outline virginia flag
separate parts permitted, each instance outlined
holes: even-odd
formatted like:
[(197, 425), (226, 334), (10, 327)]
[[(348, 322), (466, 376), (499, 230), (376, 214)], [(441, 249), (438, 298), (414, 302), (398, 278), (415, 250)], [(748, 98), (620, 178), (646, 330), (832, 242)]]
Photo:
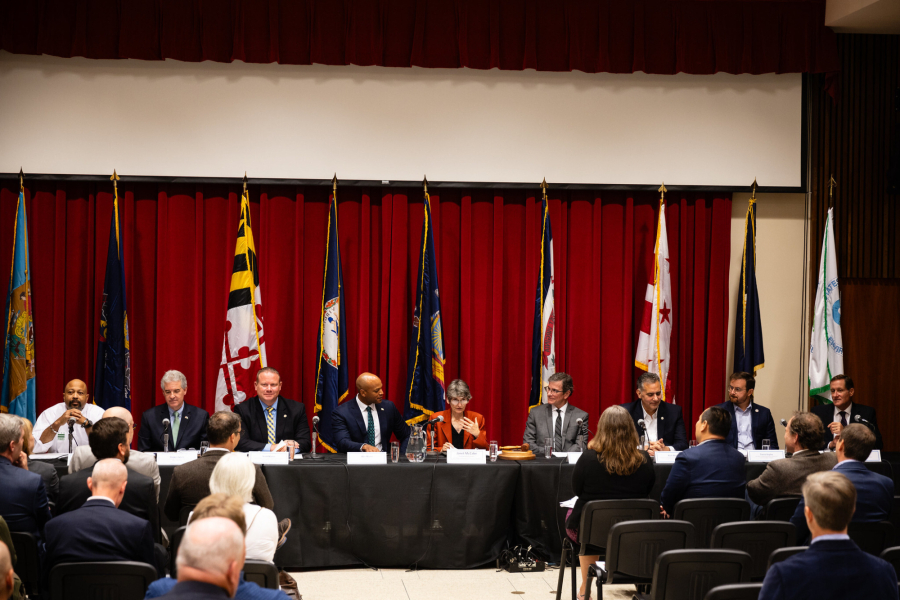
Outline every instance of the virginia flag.
[(319, 415), (320, 421), (318, 425), (319, 437), (323, 446), (329, 451), (334, 452), (332, 425), (332, 413), (348, 395), (349, 383), (345, 308), (339, 247), (336, 198), (333, 197), (330, 206), (327, 229), (325, 267), (319, 333), (317, 340), (317, 368), (315, 413)]
[(843, 351), (841, 329), (841, 304), (837, 271), (837, 259), (835, 250), (833, 224), (833, 209), (829, 208), (827, 216), (818, 274), (818, 282), (815, 301), (814, 321), (811, 335), (809, 367), (809, 396), (820, 396), (825, 403), (831, 403), (830, 382), (832, 376), (843, 373)]
[(408, 380), (408, 398), (404, 417), (409, 425), (427, 420), (430, 415), (445, 409), (445, 386), (444, 377), (445, 359), (441, 324), (440, 303), (433, 238), (430, 198), (426, 191), (424, 204), (425, 210), (423, 226), (416, 301), (413, 316), (413, 327), (409, 355)]
[(123, 247), (121, 236), (120, 217), (116, 191), (111, 222), (103, 296), (99, 337), (97, 349), (94, 394), (94, 403), (105, 409), (115, 406), (120, 406), (130, 410), (131, 406), (130, 374), (130, 348), (125, 283)]
[(222, 357), (217, 382), (215, 402), (216, 411), (229, 410), (246, 399), (248, 391), (252, 391), (257, 369), (266, 366), (262, 311), (257, 256), (255, 250), (251, 226), (249, 195), (245, 189), (242, 197), (232, 277), (228, 301)]
[(27, 418), (33, 423), (36, 421), (35, 381), (35, 352), (28, 252), (27, 223), (24, 198), (24, 191), (20, 191), (14, 227), (13, 255), (12, 270), (7, 301), (7, 315), (2, 374), (2, 391), (0, 391), (0, 412), (6, 412)]
[(739, 285), (734, 342), (734, 372), (747, 372), (752, 373), (764, 367), (764, 358), (763, 339), (755, 268), (756, 264), (756, 220), (755, 199), (751, 198), (745, 219), (745, 230), (741, 277)]
[(672, 301), (665, 213), (665, 203), (661, 199), (654, 255), (654, 270), (653, 281), (648, 284), (645, 297), (644, 311), (635, 360), (635, 366), (643, 370), (657, 374), (661, 382), (662, 399), (666, 402), (668, 382), (670, 340), (672, 328)]
[(548, 382), (548, 378), (556, 372), (554, 285), (554, 269), (552, 235), (548, 204), (546, 197), (542, 203), (541, 263), (540, 263), (533, 330), (532, 367), (532, 377), (529, 410), (548, 401), (544, 389)]

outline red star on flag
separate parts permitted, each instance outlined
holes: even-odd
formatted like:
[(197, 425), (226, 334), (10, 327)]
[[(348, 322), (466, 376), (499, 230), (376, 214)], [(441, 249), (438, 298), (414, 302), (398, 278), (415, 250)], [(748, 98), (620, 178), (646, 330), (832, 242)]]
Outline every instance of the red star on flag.
[(669, 321), (669, 317), (671, 309), (666, 308), (666, 303), (664, 302), (663, 308), (659, 310), (660, 315), (661, 317), (659, 322), (662, 323), (668, 321), (671, 323), (671, 321)]

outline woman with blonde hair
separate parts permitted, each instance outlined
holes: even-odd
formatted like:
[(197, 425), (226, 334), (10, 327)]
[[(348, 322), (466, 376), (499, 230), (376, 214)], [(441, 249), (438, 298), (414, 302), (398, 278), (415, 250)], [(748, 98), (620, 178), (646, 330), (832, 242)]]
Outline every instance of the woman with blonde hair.
[[(647, 498), (655, 482), (655, 472), (649, 455), (643, 450), (638, 449), (639, 441), (632, 417), (622, 406), (611, 406), (602, 413), (597, 426), (597, 432), (576, 464), (573, 475), (573, 489), (578, 498), (574, 507), (567, 516), (566, 531), (571, 540), (577, 541), (577, 531), (584, 505), (593, 500)], [(588, 566), (598, 560), (600, 556), (580, 556), (582, 579), (579, 595), (579, 600), (585, 596)]]

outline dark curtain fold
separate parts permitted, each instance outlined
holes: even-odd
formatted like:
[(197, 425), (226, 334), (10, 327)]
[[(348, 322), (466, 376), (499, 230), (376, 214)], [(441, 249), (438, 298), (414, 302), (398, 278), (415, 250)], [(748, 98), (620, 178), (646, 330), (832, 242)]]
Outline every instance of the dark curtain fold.
[[(133, 409), (136, 415), (162, 401), (157, 382), (166, 369), (180, 369), (188, 378), (188, 400), (212, 412), (239, 207), (239, 188), (223, 184), (137, 183), (122, 181), (120, 187), (132, 361)], [(446, 380), (465, 378), (475, 395), (471, 407), (486, 416), (489, 437), (508, 444), (522, 439), (530, 387), (531, 329), (539, 252), (541, 198), (530, 191), (439, 188), (431, 195), (446, 357)], [(556, 281), (558, 366), (575, 377), (574, 404), (588, 411), (593, 425), (605, 407), (633, 399), (634, 353), (652, 261), (658, 206), (656, 193), (612, 191), (551, 191)], [(26, 190), (35, 317), (38, 411), (60, 400), (65, 381), (81, 377), (91, 390), (112, 198), (109, 183), (48, 180), (29, 182)], [(408, 346), (423, 209), (422, 192), (405, 188), (339, 188), (338, 193), (340, 239), (343, 267), (351, 380), (364, 369), (381, 375), (389, 398), (404, 408)], [(304, 402), (310, 415), (314, 403), (316, 351), (329, 188), (315, 186), (251, 185), (251, 209), (258, 252), (269, 364), (282, 371), (285, 396)], [(677, 402), (685, 407), (685, 423), (692, 424), (703, 407), (722, 401), (726, 370), (731, 202), (730, 193), (671, 194), (667, 214), (675, 319), (672, 355)], [(17, 185), (7, 180), (0, 189), (0, 266), (9, 264)]]

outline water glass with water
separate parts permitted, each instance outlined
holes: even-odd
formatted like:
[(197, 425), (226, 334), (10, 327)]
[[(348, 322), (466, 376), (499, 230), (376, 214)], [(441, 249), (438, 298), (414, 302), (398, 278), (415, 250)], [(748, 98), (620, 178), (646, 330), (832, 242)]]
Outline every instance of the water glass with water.
[(490, 441), (489, 451), (490, 461), (492, 462), (496, 462), (498, 455), (499, 450), (499, 446), (497, 441)]
[(771, 444), (770, 440), (768, 439), (763, 439), (762, 442), (762, 450), (770, 450)]
[(391, 444), (391, 461), (394, 463), (398, 463), (400, 456), (400, 443), (397, 441), (392, 441)]
[(544, 439), (544, 454), (547, 459), (552, 458), (553, 446), (553, 438), (548, 437)]
[(201, 441), (200, 444), (200, 453), (199, 451), (200, 456), (202, 456), (206, 453), (209, 448), (209, 442), (207, 441)]

